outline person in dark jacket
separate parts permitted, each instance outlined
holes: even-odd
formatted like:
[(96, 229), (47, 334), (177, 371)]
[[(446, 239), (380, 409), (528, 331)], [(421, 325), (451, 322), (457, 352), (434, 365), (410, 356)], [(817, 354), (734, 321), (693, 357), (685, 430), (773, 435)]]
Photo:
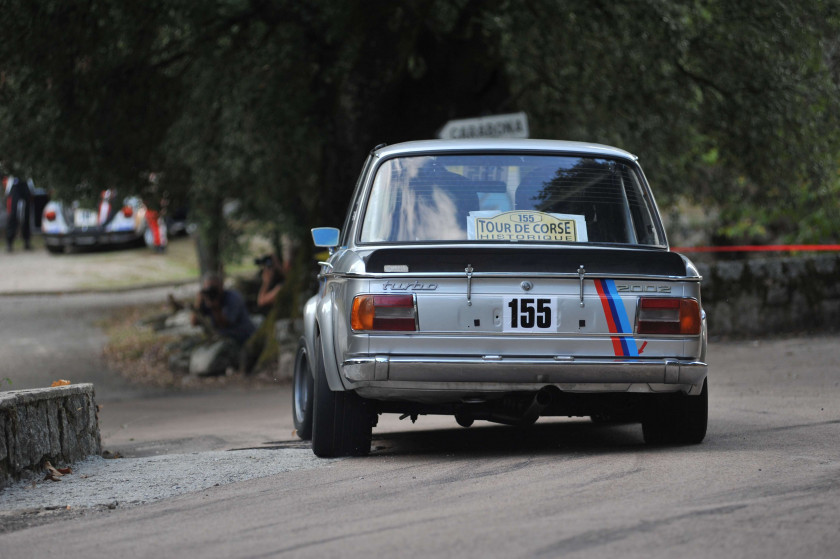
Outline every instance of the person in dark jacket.
[(30, 219), (32, 194), (29, 184), (20, 178), (10, 176), (6, 178), (5, 192), (6, 196), (7, 214), (6, 239), (8, 252), (13, 252), (13, 243), (19, 227), (20, 227), (25, 250), (31, 250), (30, 238), (31, 234), (31, 228)]
[(209, 274), (204, 276), (201, 290), (198, 294), (192, 317), (193, 325), (204, 324), (206, 329), (211, 330), (214, 335), (215, 340), (194, 349), (190, 359), (190, 372), (200, 375), (224, 374), (229, 369), (237, 369), (244, 373), (249, 373), (254, 363), (254, 357), (249, 350), (246, 343), (252, 336), (256, 328), (249, 315), (243, 298), (237, 291), (224, 288), (222, 278), (217, 274)]
[[(213, 328), (220, 336), (231, 339), (241, 346), (249, 339), (256, 329), (249, 315), (243, 298), (237, 291), (225, 289), (221, 277), (216, 274), (208, 274), (203, 278), (202, 288), (197, 297), (196, 306), (196, 311), (210, 320)], [(199, 323), (200, 319), (194, 315), (192, 321), (194, 325)]]

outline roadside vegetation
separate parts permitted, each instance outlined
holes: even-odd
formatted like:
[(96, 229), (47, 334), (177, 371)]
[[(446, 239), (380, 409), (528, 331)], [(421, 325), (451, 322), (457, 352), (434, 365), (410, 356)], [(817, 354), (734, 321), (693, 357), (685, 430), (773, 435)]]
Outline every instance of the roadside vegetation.
[(209, 4), (164, 0), (142, 2), (11, 0), (0, 11), (0, 26), (10, 31), (0, 45), (0, 130), (0, 160), (8, 173), (32, 177), (61, 199), (94, 199), (103, 187), (139, 193), (149, 205), (188, 206), (198, 231), (198, 270), (220, 270), (240, 255), (241, 224), (254, 224), (278, 253), (284, 249), (300, 290), (290, 301), (304, 294), (312, 264), (309, 227), (340, 224), (364, 157), (375, 144), (433, 137), (449, 119), (522, 111), (528, 114), (532, 136), (614, 144), (640, 156), (665, 212), (685, 203), (704, 211), (702, 240), (723, 244), (795, 242), (836, 243), (838, 236), (840, 135), (840, 3), (767, 0), (748, 2), (626, 0), (614, 2), (539, 0), (529, 2), (446, 0), (311, 2), (234, 0)]
[(101, 326), (108, 340), (102, 353), (109, 368), (118, 372), (131, 382), (139, 385), (179, 389), (203, 389), (227, 386), (250, 387), (268, 386), (281, 381), (276, 360), (264, 363), (248, 375), (235, 371), (228, 371), (226, 375), (210, 376), (191, 375), (173, 366), (173, 360), (188, 358), (190, 353), (184, 351), (184, 342), (189, 339), (204, 337), (196, 333), (189, 334), (160, 332), (159, 327), (166, 318), (173, 316), (172, 304), (162, 304), (155, 306), (142, 306), (121, 308), (102, 321)]

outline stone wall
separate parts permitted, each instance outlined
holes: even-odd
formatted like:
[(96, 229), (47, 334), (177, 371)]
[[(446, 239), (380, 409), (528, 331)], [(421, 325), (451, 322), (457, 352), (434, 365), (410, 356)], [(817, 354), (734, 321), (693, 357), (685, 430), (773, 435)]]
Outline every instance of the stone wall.
[(93, 384), (77, 384), (59, 387), (27, 390), (0, 392), (0, 489), (28, 472), (41, 472), (45, 462), (49, 461), (54, 465), (64, 465), (101, 452), (101, 443)]
[(840, 255), (832, 253), (798, 257), (766, 258), (732, 261), (722, 261), (711, 264), (697, 264), (698, 268), (703, 277), (702, 289), (703, 307), (707, 313), (709, 333), (712, 337), (731, 337), (764, 336), (791, 333), (836, 331), (840, 325)]
[(302, 319), (281, 319), (276, 322), (275, 333), (278, 344), (278, 366), (277, 379), (291, 380), (293, 378), (294, 366), (298, 344), (303, 331), (303, 323)]

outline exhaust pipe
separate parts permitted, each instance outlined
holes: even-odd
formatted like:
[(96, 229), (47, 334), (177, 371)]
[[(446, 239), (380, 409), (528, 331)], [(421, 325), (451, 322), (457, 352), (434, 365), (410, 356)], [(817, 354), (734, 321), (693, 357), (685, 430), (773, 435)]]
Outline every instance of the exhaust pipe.
[(522, 425), (529, 425), (534, 423), (545, 409), (556, 402), (560, 391), (556, 386), (549, 385), (539, 389), (530, 405), (525, 411), (522, 418)]

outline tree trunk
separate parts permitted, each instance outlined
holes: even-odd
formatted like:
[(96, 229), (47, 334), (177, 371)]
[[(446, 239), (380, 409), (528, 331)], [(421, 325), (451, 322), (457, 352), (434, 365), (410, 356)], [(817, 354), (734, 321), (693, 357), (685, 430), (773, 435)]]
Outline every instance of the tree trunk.
[[(196, 247), (201, 277), (209, 273), (223, 274), (224, 266), (222, 258), (223, 240), (227, 226), (223, 211), (224, 201), (221, 196), (207, 196), (206, 189), (204, 200), (198, 200), (191, 206), (196, 209), (194, 216), (198, 225), (196, 240)], [(213, 191), (218, 193), (218, 188)]]

